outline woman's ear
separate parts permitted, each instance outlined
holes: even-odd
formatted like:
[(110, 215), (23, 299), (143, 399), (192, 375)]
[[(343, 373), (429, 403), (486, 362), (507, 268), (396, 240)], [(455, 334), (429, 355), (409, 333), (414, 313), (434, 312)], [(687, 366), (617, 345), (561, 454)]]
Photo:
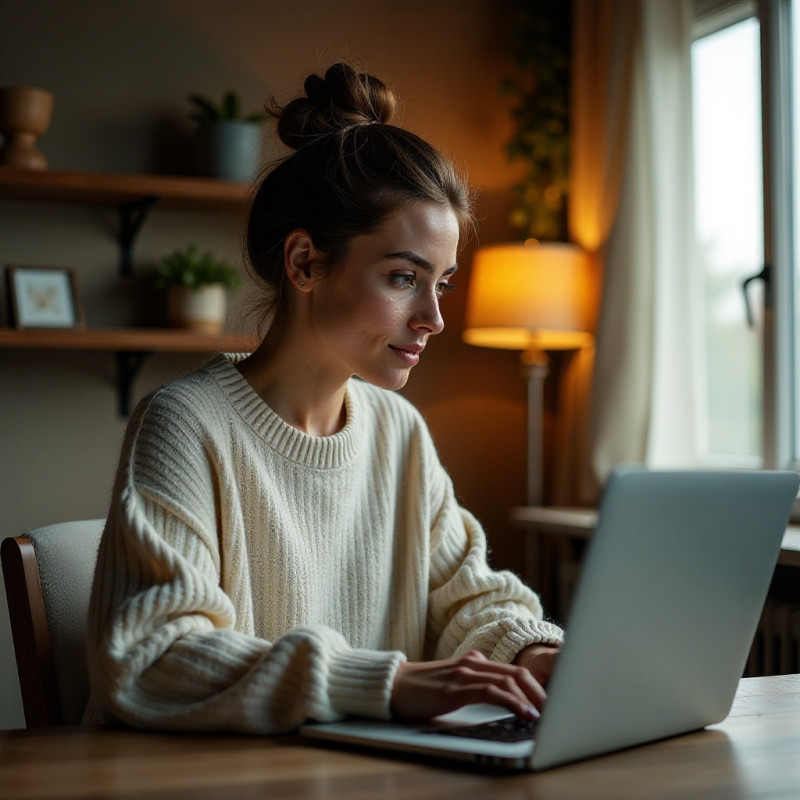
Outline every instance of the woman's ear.
[(284, 244), (284, 267), (290, 282), (301, 291), (310, 292), (314, 282), (319, 275), (319, 270), (315, 273), (314, 268), (321, 262), (310, 235), (306, 230), (298, 229), (291, 232), (286, 238)]

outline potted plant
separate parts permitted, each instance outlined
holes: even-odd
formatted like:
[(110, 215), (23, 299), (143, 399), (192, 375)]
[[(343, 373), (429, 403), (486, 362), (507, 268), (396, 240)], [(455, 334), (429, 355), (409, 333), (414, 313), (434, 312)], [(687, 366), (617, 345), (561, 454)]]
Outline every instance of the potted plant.
[(262, 125), (268, 116), (263, 112), (242, 113), (242, 104), (237, 92), (227, 91), (218, 105), (205, 95), (190, 94), (187, 99), (193, 107), (191, 118), (198, 123), (197, 146), (198, 170), (200, 174), (231, 181), (248, 182), (254, 178), (260, 166), (262, 139)]
[(165, 256), (156, 268), (156, 287), (167, 291), (167, 316), (171, 325), (207, 334), (219, 334), (224, 330), (226, 313), (227, 290), (237, 287), (240, 283), (240, 276), (234, 268), (214, 255), (211, 251), (201, 252), (196, 245), (192, 244), (183, 250), (178, 249)]

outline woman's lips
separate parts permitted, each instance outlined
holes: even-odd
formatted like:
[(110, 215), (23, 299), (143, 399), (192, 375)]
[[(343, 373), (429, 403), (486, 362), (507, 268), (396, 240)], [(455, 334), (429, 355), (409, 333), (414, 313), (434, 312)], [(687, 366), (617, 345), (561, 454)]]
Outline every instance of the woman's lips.
[(408, 365), (413, 366), (419, 362), (420, 355), (425, 346), (423, 345), (413, 344), (400, 346), (389, 345), (390, 349)]

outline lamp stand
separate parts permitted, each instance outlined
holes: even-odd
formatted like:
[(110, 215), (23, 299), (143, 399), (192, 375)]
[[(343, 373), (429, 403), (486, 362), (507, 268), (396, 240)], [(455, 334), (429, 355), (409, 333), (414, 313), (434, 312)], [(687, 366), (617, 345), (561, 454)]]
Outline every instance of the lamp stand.
[(543, 433), (544, 411), (544, 384), (549, 371), (549, 362), (546, 352), (539, 350), (526, 351), (522, 356), (523, 374), (527, 380), (527, 506), (541, 506), (543, 502)]

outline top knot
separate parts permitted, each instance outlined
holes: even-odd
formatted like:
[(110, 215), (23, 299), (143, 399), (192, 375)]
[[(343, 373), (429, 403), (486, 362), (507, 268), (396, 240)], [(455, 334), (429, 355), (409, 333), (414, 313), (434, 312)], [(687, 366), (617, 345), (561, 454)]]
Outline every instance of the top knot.
[(284, 144), (296, 150), (326, 135), (373, 123), (389, 123), (396, 109), (396, 100), (393, 93), (378, 79), (365, 72), (358, 73), (346, 63), (336, 63), (326, 70), (324, 78), (314, 74), (307, 77), (304, 84), (305, 96), (294, 99), (282, 108), (276, 107), (274, 112), (278, 117), (277, 132)]

